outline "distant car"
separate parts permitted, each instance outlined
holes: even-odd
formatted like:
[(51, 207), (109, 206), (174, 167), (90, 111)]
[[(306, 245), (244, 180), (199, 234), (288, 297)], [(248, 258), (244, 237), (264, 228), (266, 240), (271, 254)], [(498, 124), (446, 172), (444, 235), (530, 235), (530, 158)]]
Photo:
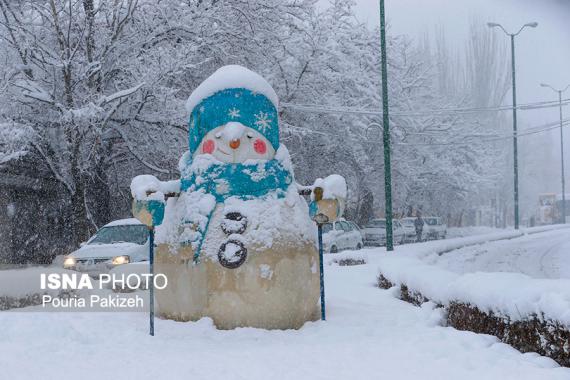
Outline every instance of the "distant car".
[(323, 248), (325, 252), (331, 253), (335, 253), (345, 249), (360, 249), (364, 246), (360, 229), (355, 223), (350, 221), (341, 220), (330, 223), (323, 224)]
[(126, 264), (134, 262), (147, 261), (149, 256), (149, 238), (148, 228), (136, 219), (122, 219), (110, 223), (104, 226), (92, 237), (77, 250), (64, 258), (63, 267), (69, 269), (87, 273), (93, 277), (98, 277), (101, 273), (106, 273), (118, 265)]
[[(364, 244), (372, 246), (381, 246), (386, 245), (386, 219), (372, 219), (364, 228)], [(404, 243), (404, 239), (405, 235), (404, 230), (402, 226), (398, 220), (393, 220), (393, 243), (400, 244)]]
[[(404, 242), (408, 243), (417, 241), (417, 236), (415, 227), (415, 223), (416, 217), (406, 217), (399, 220), (403, 228), (404, 234)], [(422, 232), (422, 241), (423, 239), (423, 235), (425, 235), (425, 220), (424, 222), (424, 229)]]
[(424, 217), (424, 230), (425, 238), (428, 240), (445, 239), (447, 232), (447, 226), (443, 222), (441, 218), (437, 217)]

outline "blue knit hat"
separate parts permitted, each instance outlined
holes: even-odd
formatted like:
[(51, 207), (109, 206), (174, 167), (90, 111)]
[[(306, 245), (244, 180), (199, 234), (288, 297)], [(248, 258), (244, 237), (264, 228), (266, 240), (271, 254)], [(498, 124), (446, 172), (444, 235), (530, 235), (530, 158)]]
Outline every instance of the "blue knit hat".
[(279, 146), (279, 138), (277, 104), (277, 97), (269, 84), (257, 74), (240, 66), (233, 65), (223, 67), (217, 71), (197, 88), (190, 97), (187, 104), (187, 108), (190, 113), (189, 124), (189, 149), (191, 153), (195, 152), (206, 134), (210, 131), (229, 122), (238, 122), (261, 133), (272, 145), (276, 151)]

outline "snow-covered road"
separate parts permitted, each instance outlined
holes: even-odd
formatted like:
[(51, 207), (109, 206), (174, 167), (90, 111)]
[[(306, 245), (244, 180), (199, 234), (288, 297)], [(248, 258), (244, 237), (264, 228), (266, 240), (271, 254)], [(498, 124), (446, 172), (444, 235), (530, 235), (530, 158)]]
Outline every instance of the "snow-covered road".
[(488, 272), (516, 272), (523, 273), (535, 278), (570, 278), (570, 229), (560, 229), (507, 240), (503, 240), (467, 247), (449, 252), (437, 257), (432, 257), (429, 262), (446, 268), (454, 272), (461, 273), (481, 271)]
[(363, 250), (369, 261), (367, 265), (347, 267), (325, 266), (328, 321), (309, 323), (297, 331), (268, 331), (256, 329), (216, 330), (207, 318), (195, 323), (179, 323), (162, 320), (157, 321), (155, 338), (147, 335), (147, 316), (143, 313), (89, 313), (1, 312), (0, 320), (0, 378), (9, 380), (32, 379), (216, 379), (435, 379), (440, 380), (503, 379), (570, 379), (570, 369), (558, 367), (554, 361), (531, 353), (523, 354), (491, 337), (440, 326), (440, 312), (428, 305), (418, 308), (394, 298), (390, 290), (380, 290), (374, 286), (378, 257), (383, 254), (381, 249)]

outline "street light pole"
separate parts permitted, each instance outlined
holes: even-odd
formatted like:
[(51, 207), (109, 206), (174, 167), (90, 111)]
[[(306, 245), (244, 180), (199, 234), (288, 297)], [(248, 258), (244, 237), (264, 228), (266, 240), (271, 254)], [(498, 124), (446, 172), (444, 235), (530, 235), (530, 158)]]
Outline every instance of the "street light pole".
[(517, 125), (516, 82), (515, 59), (515, 54), (514, 35), (510, 35), (511, 42), (512, 84), (513, 113), (513, 144), (514, 166), (514, 207), (515, 229), (519, 230), (519, 210), (518, 167), (518, 152), (517, 129)]
[(518, 168), (518, 152), (517, 129), (517, 115), (516, 92), (516, 82), (515, 59), (515, 37), (526, 27), (531, 27), (535, 28), (538, 24), (536, 22), (524, 24), (517, 33), (508, 33), (502, 25), (490, 22), (486, 24), (491, 28), (498, 27), (510, 37), (511, 45), (511, 54), (512, 86), (513, 110), (513, 154), (514, 158), (513, 162), (514, 176), (514, 217), (515, 229), (519, 230), (519, 191)]
[(563, 134), (563, 126), (562, 103), (562, 93), (566, 91), (570, 86), (569, 84), (566, 88), (562, 90), (557, 89), (547, 84), (541, 83), (541, 87), (547, 87), (558, 93), (559, 101), (560, 130), (560, 137), (561, 159), (561, 172), (562, 194), (562, 223), (566, 224), (566, 209), (565, 186), (565, 180), (564, 157)]
[(381, 55), (382, 89), (383, 115), (383, 135), (384, 157), (385, 200), (386, 235), (386, 251), (393, 251), (392, 201), (391, 180), (391, 153), (390, 140), (389, 117), (388, 91), (387, 76), (386, 40), (385, 13), (384, 0), (380, 0), (380, 23)]

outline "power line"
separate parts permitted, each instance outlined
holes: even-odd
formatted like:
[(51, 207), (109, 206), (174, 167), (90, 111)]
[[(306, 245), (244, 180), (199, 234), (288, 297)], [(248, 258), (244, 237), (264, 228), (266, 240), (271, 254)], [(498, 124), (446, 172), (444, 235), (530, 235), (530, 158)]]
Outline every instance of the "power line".
[[(434, 109), (426, 111), (408, 112), (390, 112), (394, 116), (428, 116), (448, 114), (467, 114), (489, 112), (512, 111), (514, 107), (510, 104), (505, 106), (484, 107), (462, 108), (448, 108)], [(352, 114), (370, 116), (381, 116), (383, 112), (363, 109), (357, 109), (346, 107), (332, 107), (323, 105), (305, 104), (281, 103), (281, 107), (302, 111), (316, 113), (325, 113)], [(517, 105), (516, 109), (526, 111), (539, 109), (559, 107), (560, 101), (542, 101)], [(562, 106), (570, 105), (570, 99), (563, 99)]]
[[(517, 138), (549, 131), (560, 127), (560, 121), (556, 121), (532, 127), (517, 133)], [(289, 126), (289, 129), (298, 130), (305, 134), (313, 134), (334, 137), (341, 139), (349, 139), (364, 144), (378, 144), (377, 142), (371, 141), (366, 141), (364, 138), (360, 140), (349, 136), (341, 136), (336, 134), (320, 131), (308, 130), (293, 126)], [(414, 143), (396, 142), (392, 145), (407, 146), (468, 146), (474, 144), (473, 139), (469, 142), (456, 142), (434, 143)], [(509, 133), (511, 134), (497, 135), (493, 136), (489, 134), (488, 138), (483, 138), (477, 141), (480, 142), (493, 142), (512, 139), (515, 134)], [(562, 120), (562, 127), (570, 126), (570, 119), (566, 119)], [(471, 135), (469, 138), (473, 138), (478, 136)], [(458, 136), (464, 140), (465, 136)]]

